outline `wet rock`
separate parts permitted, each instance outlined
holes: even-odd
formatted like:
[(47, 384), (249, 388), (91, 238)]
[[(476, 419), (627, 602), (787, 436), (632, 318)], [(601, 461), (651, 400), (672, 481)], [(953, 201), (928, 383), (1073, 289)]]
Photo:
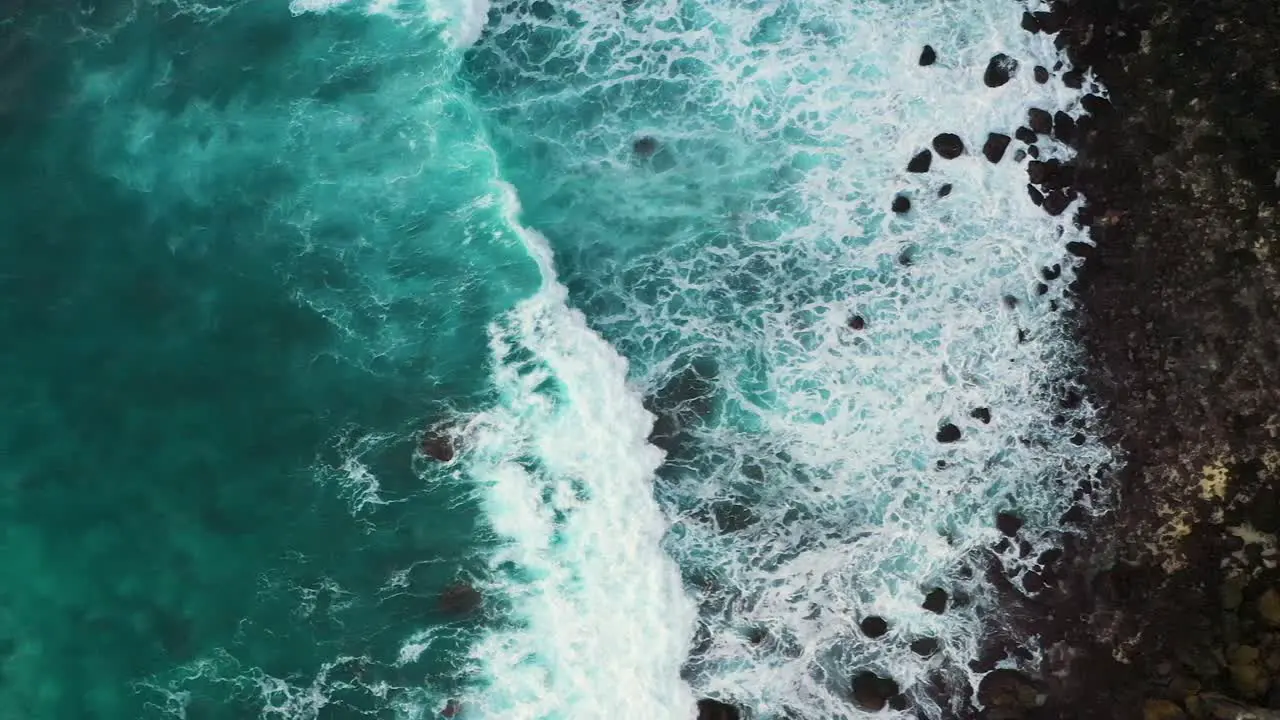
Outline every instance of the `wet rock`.
[(1026, 150), (1018, 149), (1013, 156), (1013, 160), (1015, 163), (1019, 163), (1023, 161), (1027, 156)]
[(854, 314), (848, 319), (848, 326), (854, 330), (861, 330), (865, 328), (866, 324), (863, 316)]
[(1075, 241), (1071, 241), (1066, 246), (1066, 250), (1072, 255), (1083, 258), (1089, 258), (1095, 253), (1095, 246), (1086, 243)]
[(1034, 18), (1040, 30), (1047, 34), (1055, 34), (1059, 32), (1063, 26), (1064, 18), (1061, 14), (1054, 12), (1047, 12), (1041, 11), (1034, 13)]
[(1049, 289), (1047, 285), (1043, 283), (1037, 283), (1035, 287), (1035, 291), (1038, 296), (1046, 295)]
[(1046, 135), (1051, 133), (1053, 129), (1053, 116), (1046, 110), (1039, 108), (1031, 108), (1028, 112), (1028, 126), (1036, 133), (1042, 135)]
[(1188, 717), (1181, 707), (1172, 701), (1164, 699), (1148, 699), (1143, 705), (1143, 720), (1184, 720)]
[(946, 197), (951, 193), (952, 189), (952, 184), (948, 183), (941, 186), (938, 191), (938, 197)]
[(1002, 158), (1011, 140), (1010, 136), (999, 133), (990, 133), (983, 147), (983, 153), (987, 160), (993, 164), (998, 163)]
[(961, 432), (959, 428), (953, 424), (948, 422), (941, 425), (935, 436), (937, 441), (941, 443), (952, 443), (958, 441), (961, 437)]
[(1061, 265), (1056, 263), (1054, 265), (1047, 267), (1043, 267), (1041, 270), (1041, 274), (1045, 281), (1052, 281), (1058, 279), (1061, 275)]
[(1008, 82), (1016, 71), (1018, 66), (1018, 62), (1004, 53), (998, 53), (990, 59), (983, 76), (984, 83), (987, 87), (994, 88), (1002, 86)]
[[(1004, 295), (1002, 298), (1002, 302), (1006, 309), (1012, 310), (1016, 309), (1019, 303), (1018, 299), (1012, 295)], [(987, 420), (984, 422), (989, 422), (989, 411), (987, 414)], [(971, 416), (978, 417), (976, 416), (971, 413)]]
[(1035, 144), (1028, 147), (1027, 151), (1030, 156), (1034, 158), (1039, 158), (1040, 154), (1039, 148)]
[(1014, 670), (1004, 669), (997, 669), (986, 674), (980, 681), (977, 694), (979, 703), (988, 707), (987, 717), (1018, 718), (1038, 707), (1043, 701), (1043, 697), (1035, 685), (1024, 674)]
[(1021, 28), (1027, 32), (1032, 33), (1040, 32), (1040, 27), (1034, 16), (1028, 11), (1024, 11), (1021, 20)]
[(1042, 208), (1051, 216), (1058, 216), (1062, 214), (1070, 204), (1071, 199), (1063, 190), (1052, 190), (1045, 195), (1045, 199)]
[(884, 709), (892, 697), (898, 695), (899, 691), (897, 683), (889, 678), (883, 678), (871, 671), (864, 671), (855, 675), (852, 680), (852, 689), (854, 702), (861, 708), (870, 712), (877, 712)]
[(678, 457), (687, 446), (689, 429), (711, 413), (714, 408), (715, 380), (719, 370), (713, 361), (705, 359), (695, 359), (674, 373), (658, 391), (646, 397), (644, 403), (647, 410), (656, 416), (649, 440), (655, 445), (667, 451), (670, 457)]
[(701, 699), (697, 702), (698, 712), (697, 720), (740, 720), (741, 714), (738, 708), (732, 705), (713, 699)]
[(1032, 184), (1028, 184), (1027, 187), (1029, 196), (1032, 202), (1038, 206), (1043, 204), (1044, 198), (1043, 194)]
[(1022, 142), (1029, 145), (1034, 144), (1038, 138), (1037, 134), (1030, 127), (1022, 126), (1015, 131), (1015, 137)]
[(892, 710), (901, 711), (906, 709), (909, 705), (909, 701), (904, 694), (898, 693), (889, 698), (888, 705)]
[(477, 589), (465, 582), (459, 582), (446, 587), (439, 597), (438, 606), (441, 611), (453, 615), (464, 615), (472, 613), (482, 605), (483, 597)]
[(900, 253), (897, 259), (900, 266), (909, 267), (913, 264), (913, 251), (911, 248), (907, 248)]
[(997, 527), (1001, 533), (1008, 537), (1014, 537), (1023, 526), (1024, 522), (1020, 517), (1008, 512), (998, 512), (996, 522)]
[(1062, 77), (1064, 86), (1074, 89), (1082, 89), (1084, 81), (1084, 71), (1077, 69), (1066, 72)]
[(926, 595), (921, 607), (936, 614), (941, 614), (945, 612), (948, 600), (948, 595), (945, 590), (938, 588), (933, 588)]
[(1048, 70), (1042, 66), (1036, 65), (1033, 70), (1033, 76), (1036, 82), (1040, 84), (1044, 84), (1048, 82), (1050, 76)]
[(944, 159), (953, 159), (958, 157), (964, 153), (964, 145), (959, 136), (952, 133), (942, 133), (935, 136), (932, 141), (932, 146), (935, 152)]
[(1265, 591), (1256, 601), (1256, 608), (1259, 615), (1266, 624), (1271, 627), (1280, 627), (1280, 592), (1273, 588)]
[(913, 641), (910, 645), (911, 652), (923, 657), (928, 657), (936, 653), (940, 648), (940, 644), (938, 640), (933, 638), (922, 638)]
[(927, 148), (916, 154), (909, 162), (907, 166), (907, 171), (913, 173), (925, 173), (931, 168), (932, 154)]
[(538, 20), (549, 20), (554, 16), (555, 11), (552, 5), (545, 0), (536, 0), (530, 7), (532, 13)]
[(1046, 585), (1044, 578), (1038, 573), (1033, 571), (1029, 571), (1024, 574), (1021, 581), (1024, 591), (1029, 594), (1035, 594), (1040, 592), (1045, 589)]
[(637, 157), (644, 158), (648, 158), (654, 155), (657, 151), (659, 147), (658, 141), (654, 138), (650, 136), (643, 136), (633, 141), (632, 148), (633, 152)]
[(985, 407), (978, 407), (970, 412), (970, 416), (980, 421), (984, 424), (989, 424), (992, 416), (989, 408)]
[(1237, 694), (1244, 699), (1256, 699), (1265, 695), (1270, 685), (1270, 681), (1260, 661), (1260, 651), (1255, 647), (1247, 645), (1241, 645), (1233, 649), (1228, 658), (1232, 686)]
[(420, 450), (423, 455), (440, 462), (449, 462), (454, 458), (456, 453), (453, 441), (447, 434), (441, 431), (432, 430), (423, 435), (420, 445)]
[(1093, 94), (1086, 94), (1080, 99), (1081, 107), (1092, 116), (1107, 116), (1114, 109), (1110, 101), (1100, 96)]
[(1077, 134), (1076, 124), (1074, 119), (1069, 115), (1062, 111), (1057, 111), (1054, 116), (1053, 121), (1053, 128), (1054, 136), (1064, 143), (1070, 144), (1075, 141)]
[(447, 701), (445, 706), (441, 709), (440, 714), (445, 718), (452, 718), (458, 715), (462, 708), (460, 701), (453, 699)]
[(859, 625), (863, 633), (870, 638), (879, 638), (885, 635), (888, 631), (888, 624), (885, 619), (877, 616), (868, 616), (861, 621)]
[(899, 194), (892, 200), (891, 208), (894, 213), (903, 214), (910, 210), (911, 204), (908, 198)]
[(936, 62), (937, 57), (935, 49), (930, 45), (925, 44), (923, 47), (919, 59), (919, 66), (930, 66)]

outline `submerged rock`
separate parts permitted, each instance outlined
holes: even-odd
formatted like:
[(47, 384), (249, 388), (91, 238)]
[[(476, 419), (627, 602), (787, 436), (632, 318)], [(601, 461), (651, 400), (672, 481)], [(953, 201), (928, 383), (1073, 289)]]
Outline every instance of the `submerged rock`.
[(861, 330), (865, 328), (866, 323), (863, 316), (855, 314), (850, 317), (848, 321), (848, 326), (854, 330)]
[(913, 641), (910, 645), (911, 651), (919, 656), (926, 657), (933, 655), (940, 649), (940, 644), (938, 640), (934, 638), (923, 638)]
[(851, 683), (854, 702), (861, 708), (870, 712), (877, 712), (884, 709), (891, 699), (898, 695), (899, 691), (898, 684), (890, 678), (883, 678), (870, 671), (863, 671), (854, 676)]
[(421, 453), (425, 456), (440, 462), (449, 462), (455, 457), (456, 451), (452, 438), (443, 431), (435, 430), (429, 430), (423, 435), (419, 447)]
[(964, 143), (958, 135), (951, 133), (942, 133), (935, 136), (932, 141), (932, 147), (936, 153), (945, 159), (953, 159), (959, 157), (964, 151)]
[(472, 613), (483, 604), (483, 597), (479, 591), (470, 584), (463, 582), (459, 582), (446, 587), (440, 595), (438, 605), (440, 610), (451, 615), (464, 615)]
[(657, 151), (659, 147), (658, 141), (654, 138), (650, 136), (643, 136), (633, 141), (632, 150), (637, 157), (644, 158), (648, 158), (654, 155)]
[(924, 45), (918, 61), (920, 66), (929, 66), (935, 63), (937, 58), (936, 52), (931, 45)]
[(741, 716), (740, 710), (736, 707), (718, 700), (704, 698), (697, 701), (698, 715), (698, 720), (739, 720)]
[(994, 88), (1002, 86), (1008, 82), (1016, 72), (1018, 65), (1017, 61), (1003, 53), (998, 53), (990, 59), (983, 76), (984, 83), (987, 87)]
[(913, 156), (907, 166), (907, 171), (913, 173), (925, 173), (931, 168), (932, 154), (927, 148)]
[(1043, 701), (1043, 697), (1037, 687), (1023, 673), (1008, 669), (997, 669), (986, 674), (979, 684), (977, 695), (980, 703), (989, 708), (988, 715), (992, 709), (1000, 712), (1000, 717), (1015, 718), (1038, 707)]

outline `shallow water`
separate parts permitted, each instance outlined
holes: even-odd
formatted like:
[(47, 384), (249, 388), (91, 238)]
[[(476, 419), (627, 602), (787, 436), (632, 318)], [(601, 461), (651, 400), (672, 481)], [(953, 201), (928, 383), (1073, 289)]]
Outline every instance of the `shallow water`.
[[(434, 717), (453, 698), (468, 718), (694, 717), (696, 697), (722, 697), (766, 717), (857, 717), (848, 678), (865, 669), (895, 678), (909, 703), (936, 717), (940, 673), (958, 704), (980, 637), (1002, 622), (983, 572), (993, 558), (1017, 576), (1054, 544), (1077, 483), (1111, 458), (1091, 433), (1091, 406), (1058, 407), (1079, 359), (1064, 321), (1072, 266), (1064, 246), (1087, 236), (1028, 203), (1015, 140), (999, 165), (979, 153), (987, 132), (1012, 133), (1032, 105), (1079, 115), (1079, 91), (1033, 81), (1030, 67), (1058, 63), (1051, 38), (1018, 30), (1019, 9), (984, 0), (938, 3), (531, 2), (489, 7), (458, 2), (248, 0), (224, 3), (146, 2), (23, 9), (4, 21), (14, 57), (5, 89), (3, 193), (5, 392), (3, 679), (0, 702), (27, 717)], [(910, 175), (905, 163), (940, 131), (960, 134), (969, 153)], [(483, 591), (484, 609), (461, 619), (441, 610), (439, 593), (459, 580)], [(1019, 514), (1028, 548), (994, 556), (997, 511)], [(414, 452), (425, 427), (453, 436), (459, 455), (441, 464)], [(982, 70), (996, 51), (1019, 60), (1011, 83), (985, 88)], [(935, 586), (956, 601), (941, 615), (920, 607)], [(867, 639), (857, 623), (871, 614), (888, 620), (886, 636)], [(936, 637), (942, 650), (922, 659), (909, 644)], [(916, 64), (924, 42), (938, 49), (937, 65)], [(938, 442), (943, 423), (961, 431), (958, 443)], [(899, 193), (912, 201), (904, 216), (888, 211)], [(1045, 138), (1041, 157), (1070, 154)], [(1044, 267), (1062, 270), (1039, 294)]]

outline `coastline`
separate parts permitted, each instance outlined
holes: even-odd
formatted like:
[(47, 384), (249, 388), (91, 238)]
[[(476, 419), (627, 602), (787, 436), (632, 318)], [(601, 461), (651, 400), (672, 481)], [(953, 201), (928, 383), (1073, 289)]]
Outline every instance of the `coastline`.
[(1056, 580), (1034, 600), (1011, 596), (1012, 612), (1027, 635), (1040, 635), (1045, 659), (1038, 678), (1025, 679), (1041, 697), (1035, 702), (986, 703), (986, 718), (1144, 718), (1148, 720), (1235, 717), (1240, 708), (1280, 710), (1280, 576), (1276, 540), (1280, 524), (1280, 290), (1280, 5), (1229, 0), (1073, 0), (1032, 16), (1023, 27), (1060, 29), (1056, 42), (1080, 70), (1091, 70), (1110, 94), (1111, 103), (1093, 103), (1092, 117), (1077, 127), (1072, 185), (1089, 203), (1076, 220), (1089, 225), (1096, 247), (1081, 249), (1086, 261), (1072, 289), (1078, 338), (1090, 362), (1081, 379), (1103, 411), (1109, 441), (1121, 447), (1127, 463), (1108, 480), (1117, 500), (1115, 512), (1090, 523), (1083, 538), (1068, 538)]

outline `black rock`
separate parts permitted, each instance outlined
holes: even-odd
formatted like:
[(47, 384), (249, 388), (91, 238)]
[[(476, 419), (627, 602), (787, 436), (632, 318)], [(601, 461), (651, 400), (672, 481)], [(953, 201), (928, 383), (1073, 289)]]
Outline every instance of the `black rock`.
[(655, 154), (658, 148), (658, 143), (655, 138), (648, 136), (637, 138), (633, 143), (632, 148), (636, 156), (643, 158), (648, 158)]
[(992, 164), (999, 163), (1011, 141), (1010, 136), (999, 133), (990, 133), (983, 147), (983, 154)]
[(1067, 243), (1066, 248), (1069, 253), (1078, 257), (1087, 258), (1093, 255), (1095, 246), (1076, 241)]
[(913, 173), (925, 173), (931, 168), (932, 154), (927, 148), (913, 156), (907, 166), (907, 171)]
[(1028, 184), (1027, 187), (1030, 198), (1033, 203), (1038, 206), (1042, 205), (1044, 200), (1043, 194), (1032, 184)]
[(1022, 126), (1015, 131), (1015, 137), (1022, 142), (1029, 145), (1034, 144), (1038, 138), (1037, 134), (1030, 127)]
[(1086, 94), (1081, 98), (1080, 102), (1083, 109), (1091, 115), (1096, 116), (1106, 116), (1113, 110), (1113, 106), (1109, 100), (1100, 96), (1093, 94)]
[(892, 212), (900, 214), (910, 211), (911, 204), (908, 198), (899, 194), (893, 200), (891, 206)]
[[(1002, 299), (1004, 306), (1008, 309), (1012, 310), (1016, 308), (1018, 304), (1018, 299), (1011, 295), (1004, 295)], [(989, 414), (988, 416), (988, 420), (983, 422), (989, 421)]]
[(854, 676), (852, 680), (852, 689), (854, 702), (861, 708), (870, 712), (877, 712), (884, 709), (890, 699), (899, 693), (898, 685), (893, 679), (883, 678), (870, 671), (863, 671)]
[(1036, 133), (1042, 135), (1046, 135), (1051, 133), (1053, 129), (1053, 116), (1046, 110), (1039, 108), (1031, 108), (1028, 112), (1028, 126)]
[(910, 648), (914, 653), (923, 657), (927, 657), (936, 653), (940, 649), (940, 644), (938, 640), (933, 638), (922, 638), (914, 641), (910, 644)]
[(720, 701), (711, 699), (701, 699), (697, 702), (698, 712), (697, 720), (740, 720), (741, 714), (738, 708)]
[(1034, 145), (1030, 145), (1027, 150), (1028, 154), (1033, 158), (1037, 158), (1040, 156), (1040, 152), (1038, 146)]
[(947, 606), (948, 596), (946, 592), (940, 588), (934, 588), (927, 593), (924, 601), (921, 606), (927, 610), (936, 614), (941, 614), (945, 612)]
[(482, 594), (468, 583), (455, 583), (445, 588), (441, 593), (438, 604), (441, 611), (453, 615), (463, 615), (471, 613), (480, 607), (483, 601)]
[(1061, 275), (1061, 265), (1056, 263), (1050, 267), (1045, 267), (1041, 269), (1042, 277), (1047, 281), (1052, 281), (1058, 279)]
[(1040, 592), (1046, 587), (1046, 583), (1041, 575), (1033, 571), (1026, 572), (1022, 579), (1022, 584), (1024, 589), (1027, 593), (1034, 594)]
[(935, 63), (937, 58), (936, 52), (932, 46), (926, 44), (923, 47), (919, 60), (919, 66), (929, 66)]
[(1049, 188), (1068, 188), (1075, 182), (1075, 168), (1071, 165), (1065, 165), (1058, 160), (1053, 159), (1045, 161), (1030, 161), (1027, 166), (1028, 178), (1030, 182)]
[(937, 441), (941, 443), (952, 443), (958, 441), (961, 437), (961, 432), (959, 428), (953, 424), (948, 422), (941, 425), (936, 434)]
[(1066, 72), (1062, 75), (1063, 84), (1067, 87), (1075, 89), (1082, 89), (1084, 81), (1084, 71), (1077, 69)]
[(1061, 110), (1055, 113), (1053, 122), (1054, 130), (1054, 135), (1063, 142), (1069, 144), (1075, 141), (1076, 135), (1076, 124), (1074, 119), (1069, 115)]
[[(970, 416), (980, 421), (984, 424), (989, 424), (992, 416), (989, 408), (985, 407), (978, 407), (971, 411)], [(1006, 296), (1006, 298), (1011, 298), (1011, 296)]]
[(938, 191), (938, 197), (946, 197), (951, 193), (952, 189), (952, 185), (948, 183), (941, 186)]
[(996, 518), (996, 525), (1000, 532), (1007, 537), (1014, 537), (1025, 523), (1022, 519), (1011, 513), (1007, 512), (998, 512)]
[(1065, 191), (1058, 189), (1053, 189), (1046, 194), (1042, 208), (1051, 216), (1057, 216), (1062, 214), (1070, 204), (1072, 199)]
[(860, 315), (854, 315), (851, 316), (848, 322), (849, 327), (854, 330), (861, 330), (865, 328), (865, 319)]
[(1034, 14), (1034, 18), (1041, 31), (1047, 34), (1055, 34), (1061, 29), (1064, 19), (1058, 13), (1041, 11)]
[(944, 159), (953, 159), (958, 157), (964, 153), (964, 145), (962, 140), (956, 135), (952, 133), (942, 133), (935, 136), (932, 141), (932, 146), (935, 152)]
[(1017, 61), (1001, 52), (991, 58), (984, 73), (983, 79), (986, 86), (993, 88), (1002, 86), (1008, 82), (1016, 71), (1018, 66)]
[(888, 630), (888, 622), (879, 616), (869, 616), (860, 621), (860, 628), (864, 634), (870, 638), (878, 638), (884, 636)]
[(906, 695), (898, 693), (889, 698), (888, 704), (891, 709), (899, 711), (904, 710), (910, 705)]
[(1021, 28), (1030, 33), (1035, 33), (1040, 31), (1040, 26), (1034, 15), (1027, 11), (1024, 11), (1021, 21)]
[(910, 267), (913, 263), (913, 252), (912, 248), (905, 248), (899, 255), (897, 259), (898, 263), (905, 267)]

